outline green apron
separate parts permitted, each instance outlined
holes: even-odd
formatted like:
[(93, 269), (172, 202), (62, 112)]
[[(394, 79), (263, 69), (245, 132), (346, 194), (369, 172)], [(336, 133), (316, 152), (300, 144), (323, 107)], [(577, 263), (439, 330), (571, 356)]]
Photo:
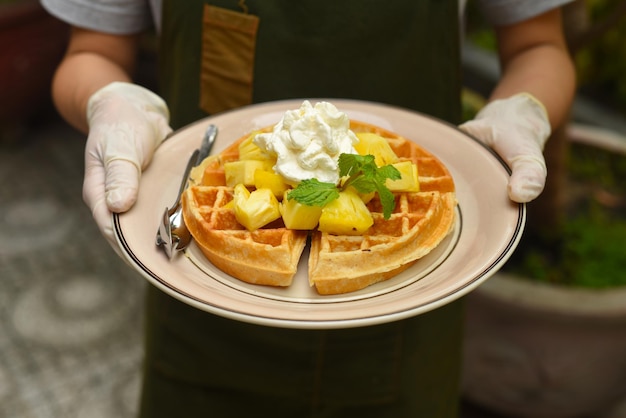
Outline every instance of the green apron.
[[(252, 102), (292, 98), (352, 98), (388, 103), (421, 111), (454, 123), (459, 123), (460, 95), (457, 0), (399, 0), (389, 8), (389, 0), (254, 0), (176, 1), (164, 0), (160, 62), (163, 95), (170, 107), (174, 129), (210, 114)], [(414, 318), (376, 326), (341, 330), (301, 330), (264, 327), (221, 318), (188, 306), (149, 286), (146, 302), (146, 356), (141, 408), (141, 417), (361, 417), (418, 417), (433, 418), (457, 416), (462, 325), (462, 302), (458, 301)], [(220, 48), (220, 38), (227, 38), (230, 48)], [(216, 62), (233, 67), (223, 70)], [(242, 15), (242, 3), (248, 15)]]

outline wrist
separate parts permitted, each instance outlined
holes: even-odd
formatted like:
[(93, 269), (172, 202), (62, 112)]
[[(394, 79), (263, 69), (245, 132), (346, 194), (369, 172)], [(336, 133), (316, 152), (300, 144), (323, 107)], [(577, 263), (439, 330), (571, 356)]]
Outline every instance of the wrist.
[(550, 136), (551, 132), (551, 126), (548, 114), (544, 105), (535, 97), (531, 94), (526, 92), (522, 92), (506, 98), (493, 100), (477, 113), (476, 119), (485, 119), (500, 127), (503, 132), (509, 131), (516, 131), (524, 134), (524, 136), (532, 139), (542, 147)]
[(550, 127), (550, 120), (548, 112), (544, 104), (532, 94), (527, 92), (522, 92), (510, 97), (513, 98), (519, 98), (519, 100), (523, 100), (527, 105), (529, 107), (533, 108), (538, 117), (544, 121)]
[(101, 88), (91, 95), (87, 102), (86, 113), (88, 123), (90, 126), (94, 115), (98, 108), (100, 103), (112, 97), (119, 97), (136, 106), (144, 110), (159, 114), (169, 123), (169, 110), (167, 105), (163, 99), (155, 93), (139, 85), (127, 82), (116, 81), (108, 84)]

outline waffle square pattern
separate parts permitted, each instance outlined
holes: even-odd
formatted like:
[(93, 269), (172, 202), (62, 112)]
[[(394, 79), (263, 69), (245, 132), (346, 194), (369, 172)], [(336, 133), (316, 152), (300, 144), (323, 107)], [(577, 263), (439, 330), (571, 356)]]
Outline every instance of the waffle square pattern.
[(454, 181), (445, 165), (435, 156), (415, 143), (392, 132), (364, 122), (350, 121), (350, 129), (356, 133), (373, 133), (386, 139), (399, 161), (410, 161), (418, 167), (419, 191), (393, 191), (396, 206), (387, 220), (383, 214), (383, 205), (376, 194), (365, 203), (374, 223), (362, 234), (339, 235), (320, 231), (317, 227), (310, 230), (288, 229), (280, 218), (254, 230), (249, 230), (238, 221), (233, 208), (234, 188), (227, 185), (224, 164), (239, 160), (239, 147), (250, 135), (240, 138), (218, 155), (209, 157), (192, 173), (192, 179), (182, 198), (185, 223), (202, 252), (214, 265), (226, 273), (247, 283), (275, 286), (290, 286), (305, 248), (309, 244), (308, 281), (322, 295), (340, 294), (355, 291), (391, 278), (403, 271), (434, 249), (454, 227), (456, 201)]

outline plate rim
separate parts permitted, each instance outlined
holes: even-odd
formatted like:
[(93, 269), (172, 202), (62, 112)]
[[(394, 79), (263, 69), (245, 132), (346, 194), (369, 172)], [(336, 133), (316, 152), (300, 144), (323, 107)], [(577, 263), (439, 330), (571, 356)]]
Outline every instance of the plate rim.
[[(384, 314), (370, 316), (364, 315), (358, 318), (340, 319), (294, 319), (255, 315), (233, 309), (227, 309), (195, 296), (171, 284), (139, 259), (127, 243), (120, 220), (121, 214), (114, 213), (112, 217), (115, 237), (121, 249), (122, 254), (132, 267), (151, 283), (171, 296), (193, 307), (227, 318), (255, 324), (289, 328), (312, 329), (322, 329), (345, 328), (374, 325), (403, 319), (422, 314), (454, 301), (472, 290), (493, 275), (508, 259), (518, 244), (523, 234), (526, 218), (526, 203), (517, 203), (516, 225), (506, 245), (493, 261), (462, 286), (451, 289), (438, 299), (430, 302), (426, 301), (416, 306)], [(216, 119), (232, 114), (260, 110), (266, 107), (283, 106), (287, 109), (299, 106), (303, 100), (318, 101), (324, 100), (337, 104), (338, 108), (353, 106), (367, 106), (369, 112), (381, 107), (430, 120), (451, 128), (477, 143), (495, 159), (510, 176), (511, 170), (498, 154), (474, 137), (461, 130), (455, 125), (432, 116), (417, 111), (383, 103), (348, 99), (291, 99), (253, 104), (200, 119), (175, 130), (165, 140), (169, 141), (175, 139), (180, 133), (197, 126), (210, 123)], [(457, 209), (462, 222), (463, 208), (459, 205)]]

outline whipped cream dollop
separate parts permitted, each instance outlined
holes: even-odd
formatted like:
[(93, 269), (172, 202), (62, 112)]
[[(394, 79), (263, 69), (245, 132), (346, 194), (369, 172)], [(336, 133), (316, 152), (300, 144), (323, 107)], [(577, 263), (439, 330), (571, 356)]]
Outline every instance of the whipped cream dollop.
[(299, 109), (287, 111), (282, 118), (270, 133), (259, 134), (253, 139), (254, 143), (269, 154), (277, 157), (277, 162), (273, 170), (284, 177), (287, 181), (298, 182), (307, 179), (315, 178), (320, 181), (337, 184), (339, 180), (338, 158), (341, 153), (356, 153), (354, 146), (359, 140), (350, 129), (349, 119), (346, 114), (340, 111), (333, 105), (327, 102), (317, 102), (314, 106), (308, 101), (304, 101)]

